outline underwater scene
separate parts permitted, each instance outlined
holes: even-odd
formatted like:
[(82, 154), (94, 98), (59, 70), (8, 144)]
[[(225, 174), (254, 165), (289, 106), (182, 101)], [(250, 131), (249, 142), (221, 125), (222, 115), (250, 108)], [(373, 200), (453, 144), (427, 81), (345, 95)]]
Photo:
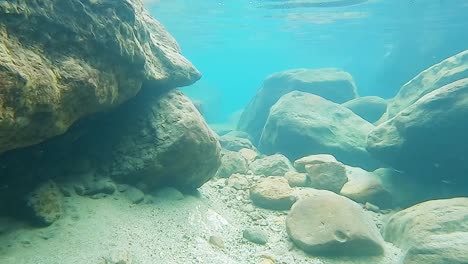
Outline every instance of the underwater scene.
[(5, 0), (0, 0), (0, 264), (399, 264), (468, 264), (468, 0)]

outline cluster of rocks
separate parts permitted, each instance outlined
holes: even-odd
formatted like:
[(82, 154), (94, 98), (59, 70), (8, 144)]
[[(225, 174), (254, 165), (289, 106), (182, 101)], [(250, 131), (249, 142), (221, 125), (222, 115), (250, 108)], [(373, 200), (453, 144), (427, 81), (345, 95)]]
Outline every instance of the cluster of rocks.
[[(245, 109), (238, 124), (238, 129), (249, 133), (254, 144), (260, 152), (267, 154), (281, 153), (293, 160), (312, 154), (330, 154), (345, 164), (371, 171), (381, 169), (378, 173), (389, 186), (404, 185), (399, 187), (406, 190), (419, 183), (427, 185), (426, 190), (411, 191), (398, 205), (407, 206), (429, 199), (466, 195), (466, 189), (461, 186), (467, 185), (466, 168), (467, 151), (462, 142), (466, 142), (466, 103), (468, 76), (468, 51), (464, 51), (428, 68), (404, 85), (394, 98), (387, 100), (374, 96), (358, 97), (357, 90), (351, 75), (339, 69), (305, 69), (291, 70), (270, 75)], [(390, 168), (386, 172), (381, 168)]]
[[(464, 51), (427, 69), (403, 86), (395, 98), (388, 100), (373, 96), (359, 98), (351, 75), (338, 69), (291, 70), (270, 75), (245, 110), (237, 127), (251, 136), (242, 136), (259, 149), (254, 161), (243, 159), (240, 151), (237, 155), (241, 161), (227, 182), (241, 182), (244, 190), (249, 186), (249, 197), (253, 205), (270, 210), (290, 210), (286, 219), (287, 233), (296, 246), (313, 255), (378, 255), (383, 253), (383, 240), (391, 242), (405, 251), (403, 263), (438, 263), (441, 259), (448, 263), (463, 263), (467, 261), (466, 254), (457, 252), (459, 247), (466, 247), (466, 198), (440, 199), (467, 195), (466, 184), (468, 183), (466, 161), (468, 154), (462, 142), (467, 142), (468, 90), (468, 51)], [(383, 238), (376, 226), (370, 222), (364, 211), (369, 211), (386, 214), (400, 207), (410, 207), (390, 217), (383, 227)], [(418, 232), (434, 232), (418, 236), (409, 243), (405, 237), (412, 237), (412, 226)], [(455, 221), (449, 228), (440, 227), (450, 221)], [(436, 219), (438, 213), (446, 215), (445, 219)], [(443, 241), (454, 241), (454, 246), (448, 245)], [(257, 149), (243, 145), (254, 151)], [(223, 171), (224, 177), (230, 173)]]
[(157, 21), (148, 14), (140, 0), (116, 1), (50, 1), (41, 2), (0, 2), (0, 33), (3, 41), (0, 50), (0, 163), (0, 213), (22, 215), (23, 209), (32, 210), (35, 219), (48, 225), (61, 214), (50, 214), (50, 218), (40, 216), (45, 211), (59, 211), (60, 197), (55, 190), (66, 185), (73, 185), (76, 193), (96, 198), (114, 193), (120, 184), (136, 186), (125, 190), (134, 202), (141, 201), (142, 192), (150, 192), (157, 187), (172, 186), (186, 190), (196, 189), (214, 176), (220, 164), (220, 146), (218, 138), (205, 122), (199, 111), (189, 99), (175, 88), (193, 84), (202, 76), (190, 62), (183, 57), (176, 42)]
[[(175, 88), (195, 83), (201, 75), (181, 54), (177, 43), (143, 8), (142, 1), (66, 1), (52, 0), (44, 2), (0, 2), (0, 87), (0, 213), (26, 214), (39, 225), (51, 225), (64, 214), (64, 197), (76, 194), (95, 199), (122, 194), (131, 204), (150, 203), (153, 196), (183, 198), (183, 194), (175, 189), (154, 190), (168, 185), (190, 192), (208, 182), (223, 193), (221, 198), (226, 205), (248, 215), (250, 225), (242, 230), (242, 238), (260, 246), (281, 241), (281, 237), (270, 234), (285, 232), (296, 247), (313, 256), (384, 256), (386, 240), (404, 250), (401, 263), (468, 263), (468, 198), (451, 198), (467, 194), (468, 151), (463, 143), (468, 141), (468, 51), (462, 52), (427, 69), (403, 86), (395, 98), (388, 100), (373, 96), (359, 97), (352, 75), (340, 69), (297, 69), (273, 74), (267, 78), (240, 118), (237, 131), (225, 131), (217, 136), (208, 126), (201, 115), (202, 109)], [(131, 263), (131, 256), (125, 254), (103, 260), (103, 263)], [(224, 249), (223, 239), (212, 235), (208, 242)], [(374, 215), (389, 217), (388, 223), (378, 224), (370, 217)], [(410, 207), (392, 215), (387, 214), (400, 207)], [(275, 263), (268, 255), (262, 263)]]

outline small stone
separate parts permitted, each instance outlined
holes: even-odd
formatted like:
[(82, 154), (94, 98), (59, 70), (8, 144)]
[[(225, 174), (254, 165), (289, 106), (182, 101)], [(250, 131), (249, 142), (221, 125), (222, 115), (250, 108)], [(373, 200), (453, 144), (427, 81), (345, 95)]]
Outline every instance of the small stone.
[(305, 166), (308, 165), (323, 164), (321, 163), (337, 162), (336, 158), (334, 156), (327, 154), (318, 154), (314, 155), (310, 155), (299, 159), (295, 161), (294, 162), (294, 166), (298, 172), (306, 172), (305, 170)]
[(123, 184), (117, 184), (117, 190), (120, 192), (124, 192), (131, 187), (129, 186), (131, 185)]
[(223, 154), (221, 160), (221, 165), (218, 170), (216, 174), (217, 177), (226, 178), (227, 178), (233, 174), (236, 173), (245, 174), (248, 170), (248, 165), (246, 160), (239, 152), (229, 151), (223, 151)]
[(324, 163), (309, 165), (304, 166), (311, 183), (310, 186), (314, 188), (324, 190), (328, 190), (337, 193), (339, 193), (343, 186), (348, 180), (345, 167), (342, 163), (338, 162), (328, 162)]
[(46, 226), (50, 225), (60, 218), (63, 213), (64, 204), (63, 199), (63, 194), (58, 186), (52, 181), (47, 181), (49, 182), (44, 183), (37, 188), (31, 193), (27, 196), (27, 207), (32, 215), (34, 220), (37, 224)]
[(287, 173), (283, 176), (288, 180), (289, 185), (292, 187), (306, 187), (310, 186), (310, 180), (305, 173), (301, 173), (294, 171), (288, 171), (290, 172), (285, 172)]
[(256, 175), (275, 176), (284, 176), (286, 172), (295, 170), (292, 165), (288, 158), (283, 155), (279, 154), (274, 154), (276, 155), (267, 156), (263, 158), (256, 160), (250, 164), (250, 168), (252, 172)]
[(145, 195), (141, 190), (131, 186), (129, 186), (129, 188), (125, 191), (125, 195), (128, 200), (134, 204), (138, 204), (142, 202), (144, 200), (145, 196)]
[(89, 187), (86, 194), (89, 195), (91, 195), (99, 193), (111, 195), (112, 194), (115, 192), (116, 188), (115, 184), (111, 181), (107, 179), (97, 181), (94, 185), (89, 186)]
[(77, 194), (83, 196), (85, 195), (85, 189), (83, 185), (79, 184), (75, 184), (73, 187), (76, 193)]
[(217, 247), (222, 249), (223, 247), (224, 249), (224, 241), (222, 237), (214, 235), (213, 235), (209, 237), (209, 243)]
[(349, 198), (359, 203), (364, 203), (368, 202), (376, 205), (383, 208), (391, 208), (393, 203), (392, 200), (393, 200), (392, 196), (389, 191), (384, 188), (383, 184), (376, 174), (367, 171), (357, 167), (346, 166), (346, 173), (348, 180), (341, 189), (340, 194)]
[(184, 195), (178, 190), (172, 187), (167, 187), (160, 189), (156, 192), (156, 196), (169, 200), (180, 200), (184, 199)]
[(101, 199), (107, 197), (107, 194), (101, 193), (96, 193), (98, 194), (94, 194), (88, 197), (92, 198), (90, 199)]
[(300, 248), (306, 252), (315, 255), (334, 256), (338, 255), (349, 256), (361, 256), (382, 255), (384, 251), (383, 245), (384, 241), (378, 229), (373, 222), (360, 206), (356, 203), (347, 198), (328, 191), (315, 190), (311, 196), (299, 200), (292, 208), (286, 219), (286, 226), (287, 232), (292, 241)]
[(245, 176), (243, 175), (238, 174), (234, 174), (230, 176), (227, 182), (228, 186), (229, 186), (237, 190), (244, 190), (249, 188), (249, 183)]
[(242, 148), (244, 149), (239, 150), (239, 153), (244, 157), (248, 164), (249, 164), (256, 160), (258, 156), (258, 153), (254, 150), (246, 148)]
[(249, 241), (253, 243), (261, 245), (265, 245), (268, 241), (268, 237), (267, 233), (263, 230), (259, 228), (247, 228), (243, 230), (243, 237)]
[(270, 176), (260, 181), (250, 189), (250, 198), (254, 204), (260, 207), (268, 209), (277, 210), (288, 210), (296, 200), (294, 196), (292, 195), (293, 191), (288, 182), (284, 177), (280, 177)]
[(261, 255), (260, 256), (260, 260), (259, 264), (275, 264), (276, 262), (274, 256), (273, 256), (269, 254), (263, 254)]

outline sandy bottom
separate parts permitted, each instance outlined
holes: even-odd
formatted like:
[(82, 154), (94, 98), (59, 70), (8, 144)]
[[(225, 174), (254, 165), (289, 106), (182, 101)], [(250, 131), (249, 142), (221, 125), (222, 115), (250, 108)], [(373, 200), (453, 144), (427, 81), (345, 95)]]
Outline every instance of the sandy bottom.
[[(145, 200), (150, 202), (136, 205), (132, 204), (122, 194), (115, 194), (98, 200), (74, 195), (66, 198), (66, 211), (63, 217), (52, 225), (45, 228), (34, 228), (6, 219), (0, 219), (0, 264), (105, 264), (112, 263), (125, 264), (220, 263), (224, 264), (239, 263), (275, 263), (354, 264), (358, 263), (397, 264), (401, 252), (390, 244), (387, 244), (385, 256), (376, 258), (318, 258), (304, 254), (291, 243), (287, 237), (284, 220), (288, 212), (277, 212), (255, 208), (249, 203), (247, 191), (237, 191), (228, 187), (220, 187), (219, 181), (213, 180), (200, 189), (200, 194), (196, 196), (186, 196), (180, 200), (156, 197)], [(259, 226), (269, 234), (269, 242), (265, 245), (254, 244), (242, 238), (242, 232), (246, 227)], [(223, 242), (224, 246), (218, 246), (209, 242), (211, 236), (218, 236)]]

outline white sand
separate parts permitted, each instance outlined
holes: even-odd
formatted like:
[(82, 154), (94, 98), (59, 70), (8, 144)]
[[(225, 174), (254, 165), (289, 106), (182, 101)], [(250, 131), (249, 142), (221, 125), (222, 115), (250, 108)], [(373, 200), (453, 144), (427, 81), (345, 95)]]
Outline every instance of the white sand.
[[(119, 194), (96, 200), (75, 195), (66, 199), (66, 215), (48, 228), (11, 228), (11, 224), (0, 221), (0, 231), (9, 227), (12, 229), (0, 236), (0, 264), (105, 264), (104, 258), (127, 260), (126, 264), (220, 263), (224, 264), (239, 263), (260, 263), (264, 256), (269, 256), (278, 263), (303, 263), (344, 264), (369, 263), (394, 264), (400, 252), (389, 244), (386, 250), (386, 256), (382, 258), (360, 258), (319, 259), (307, 255), (295, 248), (287, 238), (284, 221), (287, 212), (276, 212), (254, 208), (253, 212), (243, 212), (249, 207), (247, 191), (236, 191), (230, 188), (219, 189), (219, 182), (212, 181), (201, 188), (201, 197), (187, 196), (181, 200), (166, 200), (156, 197), (154, 203), (133, 205)], [(242, 229), (255, 225), (261, 225), (270, 235), (269, 243), (263, 246), (251, 243), (242, 238)], [(225, 248), (220, 248), (207, 242), (211, 235), (220, 236), (224, 241)]]

